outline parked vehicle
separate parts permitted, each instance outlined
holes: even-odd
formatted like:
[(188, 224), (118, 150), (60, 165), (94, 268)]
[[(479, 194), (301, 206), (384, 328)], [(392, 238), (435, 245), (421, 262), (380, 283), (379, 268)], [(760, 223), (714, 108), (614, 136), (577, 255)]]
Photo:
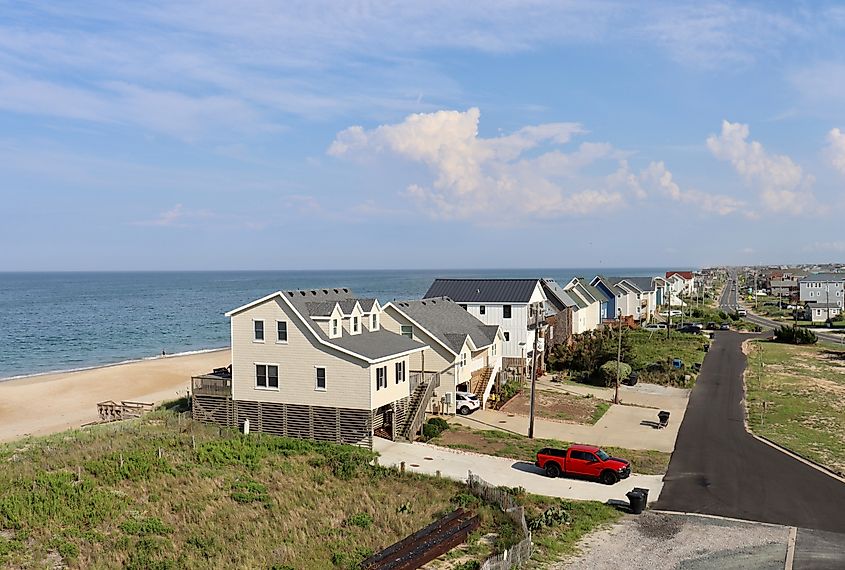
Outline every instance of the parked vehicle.
[(666, 324), (660, 323), (650, 323), (642, 325), (642, 329), (648, 331), (655, 331), (666, 330), (667, 327)]
[(677, 329), (678, 332), (686, 333), (697, 334), (702, 332), (702, 328), (700, 326), (692, 324), (683, 326)]
[(724, 331), (725, 330), (730, 330), (730, 326), (727, 323), (720, 325), (719, 329)]
[(711, 330), (715, 330), (719, 327), (718, 326), (715, 322), (708, 322), (706, 328), (706, 329)]
[(741, 308), (737, 310), (737, 314), (741, 317), (743, 317), (747, 316), (747, 310)]
[(579, 476), (593, 478), (607, 485), (611, 485), (630, 476), (631, 468), (630, 462), (626, 460), (612, 457), (599, 447), (587, 445), (573, 445), (564, 450), (553, 448), (543, 448), (537, 454), (535, 465), (544, 470), (547, 476), (554, 478), (562, 475)]
[(459, 414), (463, 415), (467, 415), (480, 408), (481, 407), (481, 403), (476, 394), (468, 392), (461, 392), (459, 391), (455, 393), (456, 403), (456, 409)]
[(657, 313), (661, 316), (671, 316), (673, 317), (682, 315), (682, 311), (673, 309), (669, 312), (664, 311), (664, 312)]

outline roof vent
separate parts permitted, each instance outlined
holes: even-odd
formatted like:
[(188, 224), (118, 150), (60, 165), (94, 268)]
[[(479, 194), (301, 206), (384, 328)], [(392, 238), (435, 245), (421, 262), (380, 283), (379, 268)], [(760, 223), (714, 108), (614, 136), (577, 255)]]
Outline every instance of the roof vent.
[(286, 293), (291, 297), (293, 297), (294, 293), (293, 291), (287, 291)]
[(326, 289), (324, 289), (322, 290), (324, 294), (328, 294), (330, 292)]
[(306, 291), (302, 290), (299, 291), (302, 296), (306, 296)]
[(313, 290), (311, 290), (312, 295), (316, 296), (317, 295), (317, 291)]
[(479, 287), (476, 291), (477, 294), (480, 294), (480, 289)]
[(347, 293), (350, 291), (346, 288), (341, 289), (343, 290), (343, 292)]

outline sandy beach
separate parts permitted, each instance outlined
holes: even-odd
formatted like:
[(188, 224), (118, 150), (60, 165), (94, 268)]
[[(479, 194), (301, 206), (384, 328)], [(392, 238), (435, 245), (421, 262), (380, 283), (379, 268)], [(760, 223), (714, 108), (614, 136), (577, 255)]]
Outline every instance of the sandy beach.
[(214, 368), (230, 365), (231, 360), (229, 348), (216, 351), (196, 354), (172, 356), (72, 372), (50, 374), (0, 382), (0, 441), (10, 441), (29, 435), (45, 435), (76, 427), (98, 420), (96, 403), (107, 400), (126, 400), (158, 403), (187, 395), (191, 376), (210, 371)]

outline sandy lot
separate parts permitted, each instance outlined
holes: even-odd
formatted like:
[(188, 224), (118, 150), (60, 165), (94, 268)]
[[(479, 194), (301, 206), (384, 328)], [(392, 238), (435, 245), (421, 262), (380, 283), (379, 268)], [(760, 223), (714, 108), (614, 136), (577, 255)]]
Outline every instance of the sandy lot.
[(231, 360), (229, 348), (205, 353), (166, 357), (75, 372), (51, 374), (0, 382), (0, 441), (8, 441), (29, 435), (45, 435), (80, 426), (98, 420), (96, 403), (107, 400), (127, 400), (157, 403), (187, 395), (191, 376), (230, 364)]

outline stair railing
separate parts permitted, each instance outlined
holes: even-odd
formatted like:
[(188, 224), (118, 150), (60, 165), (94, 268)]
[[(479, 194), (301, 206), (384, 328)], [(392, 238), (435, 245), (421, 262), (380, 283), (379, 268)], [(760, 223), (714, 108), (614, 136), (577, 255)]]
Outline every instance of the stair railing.
[(430, 374), (425, 374), (418, 387), (424, 386), (415, 408), (411, 411), (409, 419), (402, 434), (404, 438), (410, 441), (419, 431), (423, 423), (428, 403), (432, 397), (435, 388), (439, 387), (440, 383), (440, 379), (439, 374), (432, 373)]

